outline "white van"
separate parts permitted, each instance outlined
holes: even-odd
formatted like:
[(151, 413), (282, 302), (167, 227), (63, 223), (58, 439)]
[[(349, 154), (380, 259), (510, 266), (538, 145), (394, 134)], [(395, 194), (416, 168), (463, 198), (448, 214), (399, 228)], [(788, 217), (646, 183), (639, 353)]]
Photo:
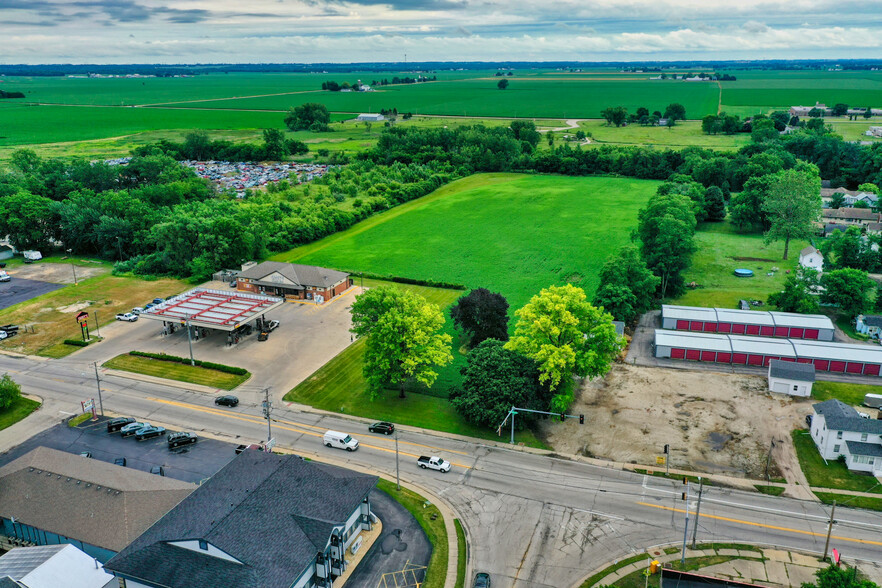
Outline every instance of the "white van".
[(353, 451), (359, 447), (359, 442), (346, 433), (328, 430), (324, 435), (322, 440), (327, 447), (331, 447)]

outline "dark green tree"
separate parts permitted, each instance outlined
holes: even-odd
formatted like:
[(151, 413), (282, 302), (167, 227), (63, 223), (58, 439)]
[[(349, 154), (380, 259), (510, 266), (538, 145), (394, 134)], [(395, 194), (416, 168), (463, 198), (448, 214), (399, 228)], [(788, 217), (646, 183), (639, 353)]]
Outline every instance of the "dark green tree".
[(325, 105), (318, 103), (306, 103), (290, 109), (284, 120), (287, 127), (293, 131), (306, 130), (319, 131), (328, 130), (330, 121), (330, 113)]
[(509, 305), (505, 298), (500, 294), (492, 292), (484, 288), (478, 288), (473, 290), (467, 295), (460, 298), (452, 307), (450, 313), (455, 326), (468, 334), (470, 338), (470, 346), (475, 347), (487, 339), (508, 340), (508, 311)]
[(0, 410), (4, 410), (10, 407), (17, 399), (21, 397), (21, 386), (11, 378), (7, 372), (0, 379)]
[(802, 583), (800, 588), (880, 588), (877, 584), (858, 576), (855, 569), (851, 570), (834, 565), (826, 567), (815, 572), (817, 579), (816, 583)]
[(264, 129), (263, 134), (265, 153), (265, 159), (273, 161), (279, 161), (285, 159), (288, 154), (284, 134), (280, 129)]
[(705, 190), (704, 199), (706, 220), (716, 222), (723, 221), (726, 216), (726, 209), (724, 196), (722, 190), (716, 186), (710, 186)]
[(682, 273), (689, 265), (692, 254), (695, 250), (694, 237), (696, 222), (694, 204), (687, 196), (677, 193), (654, 195), (640, 212), (637, 232), (642, 244), (642, 253), (648, 268), (660, 278), (659, 293), (662, 298), (679, 293), (684, 287)]
[(498, 81), (497, 85), (498, 89), (503, 90), (505, 90), (509, 85), (509, 80), (507, 79), (502, 79)]
[(875, 292), (875, 283), (869, 277), (866, 271), (850, 268), (827, 271), (821, 276), (820, 283), (823, 289), (821, 296), (821, 302), (838, 305), (843, 314), (849, 319), (865, 312), (871, 307), (871, 294)]
[(516, 120), (511, 123), (510, 127), (516, 139), (520, 141), (525, 141), (534, 147), (539, 143), (541, 136), (539, 132), (536, 129), (534, 121)]
[(814, 293), (818, 285), (818, 274), (814, 269), (800, 267), (797, 272), (788, 276), (785, 281), (783, 290), (769, 295), (768, 302), (782, 312), (813, 314), (819, 313), (820, 309), (817, 298)]
[(626, 108), (622, 106), (617, 106), (613, 107), (609, 107), (601, 111), (601, 116), (606, 120), (608, 125), (619, 127), (623, 125), (627, 121), (628, 112)]
[(671, 120), (686, 120), (686, 109), (682, 104), (678, 103), (670, 103), (666, 108), (664, 114), (664, 118), (666, 118), (670, 121)]
[(609, 257), (600, 272), (600, 283), (593, 302), (594, 306), (601, 306), (617, 320), (631, 322), (652, 308), (660, 279), (650, 271), (635, 245), (624, 246), (616, 255)]

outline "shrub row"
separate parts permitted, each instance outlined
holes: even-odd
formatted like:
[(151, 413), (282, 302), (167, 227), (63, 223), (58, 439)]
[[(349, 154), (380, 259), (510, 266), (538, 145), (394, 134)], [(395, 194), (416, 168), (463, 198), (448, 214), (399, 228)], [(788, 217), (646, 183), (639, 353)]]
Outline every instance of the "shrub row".
[(459, 284), (430, 280), (424, 280), (420, 279), (396, 276), (388, 276), (379, 274), (375, 274), (367, 272), (359, 272), (351, 274), (354, 281), (359, 276), (363, 276), (368, 278), (399, 283), (416, 285), (456, 290), (466, 290), (466, 286)]
[[(249, 373), (246, 369), (238, 367), (229, 366), (222, 364), (198, 360), (193, 361), (196, 366), (214, 370), (235, 375), (248, 375)], [(129, 352), (129, 355), (148, 358), (163, 361), (186, 364), (190, 363), (190, 359), (182, 357), (174, 356), (163, 353), (155, 353), (136, 351), (134, 350)]]
[(92, 341), (86, 341), (69, 339), (65, 339), (63, 342), (64, 344), (74, 346), (81, 347), (85, 347), (89, 345)]

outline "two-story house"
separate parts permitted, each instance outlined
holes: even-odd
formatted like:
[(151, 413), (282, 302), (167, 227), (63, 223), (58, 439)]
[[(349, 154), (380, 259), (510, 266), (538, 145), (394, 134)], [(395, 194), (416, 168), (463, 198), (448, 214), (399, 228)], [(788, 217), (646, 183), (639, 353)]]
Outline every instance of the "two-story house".
[(837, 400), (834, 399), (812, 405), (814, 412), (811, 424), (811, 435), (822, 457), (826, 460), (835, 460), (843, 456), (849, 470), (870, 473), (877, 476), (882, 475), (882, 420), (862, 418), (855, 409)]
[(347, 552), (363, 530), (372, 526), (370, 494), (377, 481), (376, 477), (333, 466), (306, 461), (296, 456), (246, 450), (208, 480), (105, 565), (105, 569), (118, 577), (120, 588), (218, 588), (224, 586), (258, 588), (331, 588), (347, 568)]

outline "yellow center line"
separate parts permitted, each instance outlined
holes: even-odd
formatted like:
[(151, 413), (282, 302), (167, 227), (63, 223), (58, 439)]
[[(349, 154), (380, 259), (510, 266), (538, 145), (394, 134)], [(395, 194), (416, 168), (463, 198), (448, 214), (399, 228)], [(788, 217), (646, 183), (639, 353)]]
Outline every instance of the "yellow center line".
[[(157, 398), (147, 397), (148, 400), (156, 402), (175, 406), (209, 414), (256, 424), (261, 424), (266, 421), (264, 418), (251, 416), (233, 412), (205, 407), (174, 401)], [(321, 438), (324, 434), (293, 427), (276, 424), (276, 427), (281, 429)], [(361, 443), (360, 446), (390, 453), (396, 453), (394, 449), (387, 448)], [(410, 457), (417, 458), (421, 456), (399, 450), (399, 454)], [(451, 465), (470, 470), (470, 466), (451, 462)]]
[[(820, 537), (826, 537), (826, 533), (820, 533), (778, 526), (714, 515), (705, 514), (701, 514), (701, 518), (707, 518), (729, 522), (743, 525), (759, 527), (791, 533)], [(882, 542), (831, 535), (831, 539), (873, 545), (882, 546)], [(687, 510), (665, 506), (642, 502), (637, 502), (638, 505), (681, 513), (685, 513)]]

